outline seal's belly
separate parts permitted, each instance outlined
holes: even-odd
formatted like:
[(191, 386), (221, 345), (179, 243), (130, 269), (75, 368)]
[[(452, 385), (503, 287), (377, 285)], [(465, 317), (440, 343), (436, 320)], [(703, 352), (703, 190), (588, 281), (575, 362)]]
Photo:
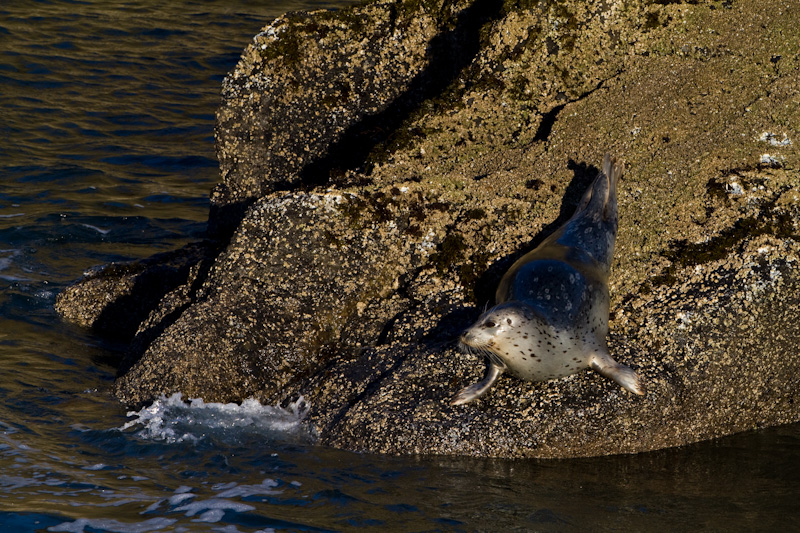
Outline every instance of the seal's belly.
[(529, 381), (542, 381), (570, 375), (585, 369), (589, 366), (589, 362), (592, 352), (586, 349), (586, 343), (576, 337), (575, 331), (547, 331), (541, 330), (531, 331), (526, 336), (500, 346), (495, 346), (492, 350), (503, 360), (509, 373), (521, 379)]
[(604, 343), (608, 328), (608, 294), (606, 286), (597, 276), (587, 276), (571, 264), (556, 259), (536, 259), (520, 266), (508, 284), (508, 297), (532, 308), (542, 320), (533, 320), (518, 329), (511, 328), (493, 339), (490, 349), (502, 359), (510, 373), (522, 379), (532, 381), (542, 381), (570, 375), (587, 368), (594, 352), (591, 347)]

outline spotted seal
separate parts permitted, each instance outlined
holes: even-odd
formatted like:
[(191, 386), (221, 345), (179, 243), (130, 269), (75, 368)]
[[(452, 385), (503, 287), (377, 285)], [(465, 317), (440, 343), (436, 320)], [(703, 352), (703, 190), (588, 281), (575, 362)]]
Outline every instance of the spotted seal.
[(606, 153), (603, 163), (603, 169), (585, 193), (574, 215), (536, 248), (515, 262), (501, 280), (496, 293), (496, 306), (483, 313), (477, 321), (460, 336), (460, 344), (463, 350), (484, 354), (487, 358), (486, 374), (482, 380), (459, 391), (451, 401), (452, 406), (467, 403), (484, 395), (505, 370), (522, 380), (541, 381), (571, 375), (588, 367), (613, 380), (629, 391), (639, 395), (645, 394), (639, 377), (632, 369), (615, 361), (608, 352), (607, 343), (609, 303), (608, 280), (617, 230), (617, 182), (625, 169), (623, 163)]

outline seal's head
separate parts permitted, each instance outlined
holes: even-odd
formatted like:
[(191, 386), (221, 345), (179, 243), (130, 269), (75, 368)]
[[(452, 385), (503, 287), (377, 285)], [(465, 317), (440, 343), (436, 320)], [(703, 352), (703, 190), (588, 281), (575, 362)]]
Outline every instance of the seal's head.
[(516, 301), (510, 301), (496, 306), (483, 313), (477, 321), (460, 336), (460, 345), (468, 351), (489, 352), (500, 355), (505, 351), (504, 347), (523, 337), (527, 338), (528, 334), (527, 327), (535, 318), (535, 314), (530, 306)]

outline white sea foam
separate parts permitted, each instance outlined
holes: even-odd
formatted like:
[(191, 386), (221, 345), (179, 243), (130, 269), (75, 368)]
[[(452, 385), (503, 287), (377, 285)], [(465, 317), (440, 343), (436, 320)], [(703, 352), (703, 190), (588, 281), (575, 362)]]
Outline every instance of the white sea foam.
[(217, 437), (223, 440), (249, 434), (261, 434), (274, 437), (287, 436), (311, 438), (302, 422), (308, 410), (305, 400), (301, 397), (286, 408), (275, 406), (265, 406), (253, 399), (246, 399), (241, 405), (233, 403), (207, 403), (200, 399), (191, 399), (187, 404), (179, 393), (168, 397), (162, 397), (149, 406), (137, 411), (128, 412), (128, 416), (134, 418), (118, 429), (123, 431), (138, 428), (136, 435), (142, 439), (163, 441), (169, 443), (196, 443), (209, 436)]

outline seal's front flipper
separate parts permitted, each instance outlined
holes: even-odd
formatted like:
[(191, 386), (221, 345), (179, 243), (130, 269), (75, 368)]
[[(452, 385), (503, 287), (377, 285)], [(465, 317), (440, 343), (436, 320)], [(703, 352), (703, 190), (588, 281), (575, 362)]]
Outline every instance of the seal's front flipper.
[(629, 367), (616, 362), (608, 353), (595, 352), (590, 361), (591, 368), (602, 375), (615, 381), (628, 391), (638, 395), (644, 395), (645, 391), (644, 386), (639, 376)]
[(461, 405), (472, 401), (485, 394), (504, 371), (505, 367), (496, 364), (490, 361), (487, 361), (486, 373), (483, 379), (479, 382), (464, 388), (455, 395), (450, 402), (450, 405)]

